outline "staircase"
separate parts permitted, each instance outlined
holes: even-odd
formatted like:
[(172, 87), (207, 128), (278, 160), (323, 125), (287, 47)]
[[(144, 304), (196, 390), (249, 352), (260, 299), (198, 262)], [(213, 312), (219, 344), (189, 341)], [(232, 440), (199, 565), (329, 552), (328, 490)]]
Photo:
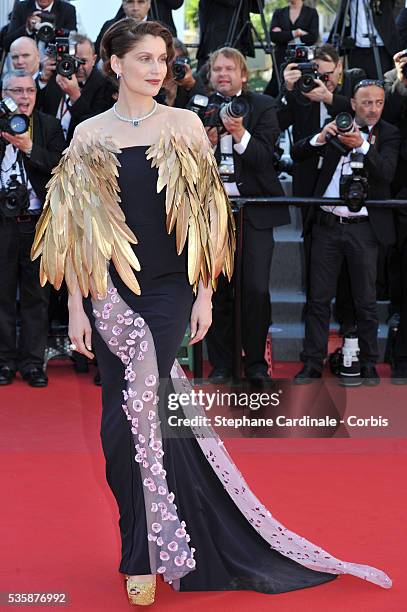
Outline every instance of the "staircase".
[[(301, 234), (301, 220), (300, 209), (296, 207), (290, 207), (291, 225), (274, 229), (275, 243), (270, 279), (270, 291), (272, 306), (272, 323), (271, 330), (273, 359), (279, 361), (298, 361), (304, 335), (304, 326), (301, 320), (303, 308), (305, 303), (303, 266), (303, 252)], [(378, 302), (379, 316), (379, 341), (380, 361), (383, 361), (388, 331), (386, 320), (388, 316), (388, 302)], [(331, 331), (338, 330), (338, 325), (331, 320)]]

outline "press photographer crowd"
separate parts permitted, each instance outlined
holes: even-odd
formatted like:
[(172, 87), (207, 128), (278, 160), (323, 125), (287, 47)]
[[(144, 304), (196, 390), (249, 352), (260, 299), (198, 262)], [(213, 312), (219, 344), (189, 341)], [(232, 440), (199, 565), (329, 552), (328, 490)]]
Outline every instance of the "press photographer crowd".
[[(304, 286), (306, 301), (303, 316), (305, 331), (301, 355), (302, 367), (292, 382), (303, 385), (320, 378), (327, 358), (332, 302), (344, 344), (330, 364), (343, 386), (376, 385), (381, 381), (376, 366), (379, 359), (377, 299), (389, 301), (389, 323), (394, 331), (391, 348), (391, 382), (407, 385), (407, 48), (407, 11), (391, 0), (339, 0), (336, 17), (325, 43), (320, 30), (319, 2), (307, 7), (302, 0), (289, 0), (286, 7), (276, 9), (266, 24), (263, 0), (199, 0), (199, 41), (196, 53), (178, 39), (171, 11), (182, 6), (182, 0), (122, 0), (120, 8), (103, 26), (95, 42), (79, 30), (75, 6), (66, 0), (16, 0), (0, 34), (1, 70), (0, 141), (0, 385), (10, 385), (18, 372), (31, 387), (47, 387), (46, 356), (53, 321), (67, 325), (66, 289), (58, 292), (40, 284), (39, 261), (31, 261), (30, 254), (35, 230), (46, 196), (46, 185), (79, 123), (114, 106), (119, 86), (102, 72), (99, 53), (102, 35), (119, 19), (160, 20), (173, 32), (176, 53), (171, 76), (156, 99), (159, 103), (189, 109), (200, 117), (210, 140), (226, 191), (230, 197), (260, 197), (270, 201), (244, 205), (242, 229), (242, 272), (239, 290), (221, 275), (213, 299), (213, 322), (205, 340), (211, 369), (209, 380), (218, 385), (232, 380), (234, 341), (234, 300), (241, 295), (241, 326), (245, 378), (258, 388), (271, 383), (264, 351), (272, 319), (269, 288), (278, 290), (270, 273), (275, 242), (274, 228), (291, 224), (288, 195), (309, 200), (299, 206), (303, 234)], [(251, 90), (246, 57), (255, 55), (250, 13), (258, 13), (264, 30), (259, 37), (273, 61), (272, 77), (262, 93)], [(280, 145), (289, 142), (290, 161)], [(293, 183), (280, 179), (289, 172)], [(87, 366), (77, 357), (78, 368)]]

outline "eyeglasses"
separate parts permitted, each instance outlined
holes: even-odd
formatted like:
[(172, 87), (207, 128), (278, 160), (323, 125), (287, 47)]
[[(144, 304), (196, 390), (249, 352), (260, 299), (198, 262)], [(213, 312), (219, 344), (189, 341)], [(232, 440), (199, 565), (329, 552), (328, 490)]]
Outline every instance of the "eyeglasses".
[(372, 86), (376, 86), (382, 88), (384, 91), (385, 87), (385, 84), (383, 80), (368, 79), (364, 79), (359, 82), (358, 82), (354, 88), (354, 94), (361, 88)]
[(22, 94), (27, 93), (29, 95), (35, 95), (37, 91), (35, 87), (29, 88), (23, 88), (19, 87), (15, 88), (7, 88), (3, 90), (14, 94), (19, 96), (20, 95), (24, 95)]

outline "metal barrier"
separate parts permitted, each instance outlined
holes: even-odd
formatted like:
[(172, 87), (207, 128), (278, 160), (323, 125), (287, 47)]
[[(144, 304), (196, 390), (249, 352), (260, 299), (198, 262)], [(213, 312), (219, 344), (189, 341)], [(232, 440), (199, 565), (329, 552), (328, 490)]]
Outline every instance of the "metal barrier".
[[(331, 198), (273, 197), (231, 197), (232, 209), (235, 214), (236, 228), (236, 242), (235, 263), (233, 280), (234, 288), (234, 337), (233, 360), (233, 376), (236, 381), (241, 377), (242, 355), (242, 310), (241, 305), (242, 281), (243, 224), (243, 217), (245, 205), (265, 205), (282, 204), (298, 206), (335, 206), (344, 205), (343, 200)], [(407, 207), (407, 200), (400, 200), (390, 199), (388, 200), (368, 200), (363, 204), (369, 207), (403, 208)], [(202, 341), (194, 346), (194, 377), (202, 379), (202, 366), (203, 362), (202, 351)]]

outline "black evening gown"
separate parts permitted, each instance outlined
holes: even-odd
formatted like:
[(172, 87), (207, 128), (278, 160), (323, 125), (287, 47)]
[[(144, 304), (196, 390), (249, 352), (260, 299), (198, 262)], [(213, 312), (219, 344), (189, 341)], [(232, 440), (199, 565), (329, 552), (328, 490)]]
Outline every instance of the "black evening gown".
[[(195, 554), (196, 567), (178, 580), (174, 588), (183, 591), (215, 591), (247, 589), (268, 593), (279, 593), (312, 586), (333, 580), (341, 570), (331, 573), (310, 569), (275, 550), (253, 527), (237, 506), (212, 468), (195, 437), (163, 438), (164, 465), (169, 489), (175, 494), (177, 514), (187, 529)], [(130, 291), (110, 263), (110, 276), (119, 296), (132, 310), (143, 318), (153, 337), (160, 379), (167, 379), (189, 321), (193, 298), (186, 271), (186, 253), (177, 256), (174, 233), (168, 236), (166, 229), (165, 192), (156, 193), (157, 172), (146, 159), (146, 147), (134, 146), (122, 150), (118, 157), (120, 162), (119, 181), (122, 208), (128, 225), (139, 239), (134, 248), (143, 269), (137, 275), (141, 289), (140, 297)], [(101, 373), (103, 407), (101, 435), (106, 464), (106, 476), (119, 507), (122, 556), (119, 571), (131, 575), (153, 573), (149, 559), (149, 543), (141, 466), (135, 459), (134, 442), (128, 417), (122, 409), (125, 365), (111, 350), (99, 331), (95, 311), (90, 317), (93, 327), (93, 344)], [(158, 410), (166, 410), (164, 401)], [(87, 303), (88, 312), (93, 308)]]

